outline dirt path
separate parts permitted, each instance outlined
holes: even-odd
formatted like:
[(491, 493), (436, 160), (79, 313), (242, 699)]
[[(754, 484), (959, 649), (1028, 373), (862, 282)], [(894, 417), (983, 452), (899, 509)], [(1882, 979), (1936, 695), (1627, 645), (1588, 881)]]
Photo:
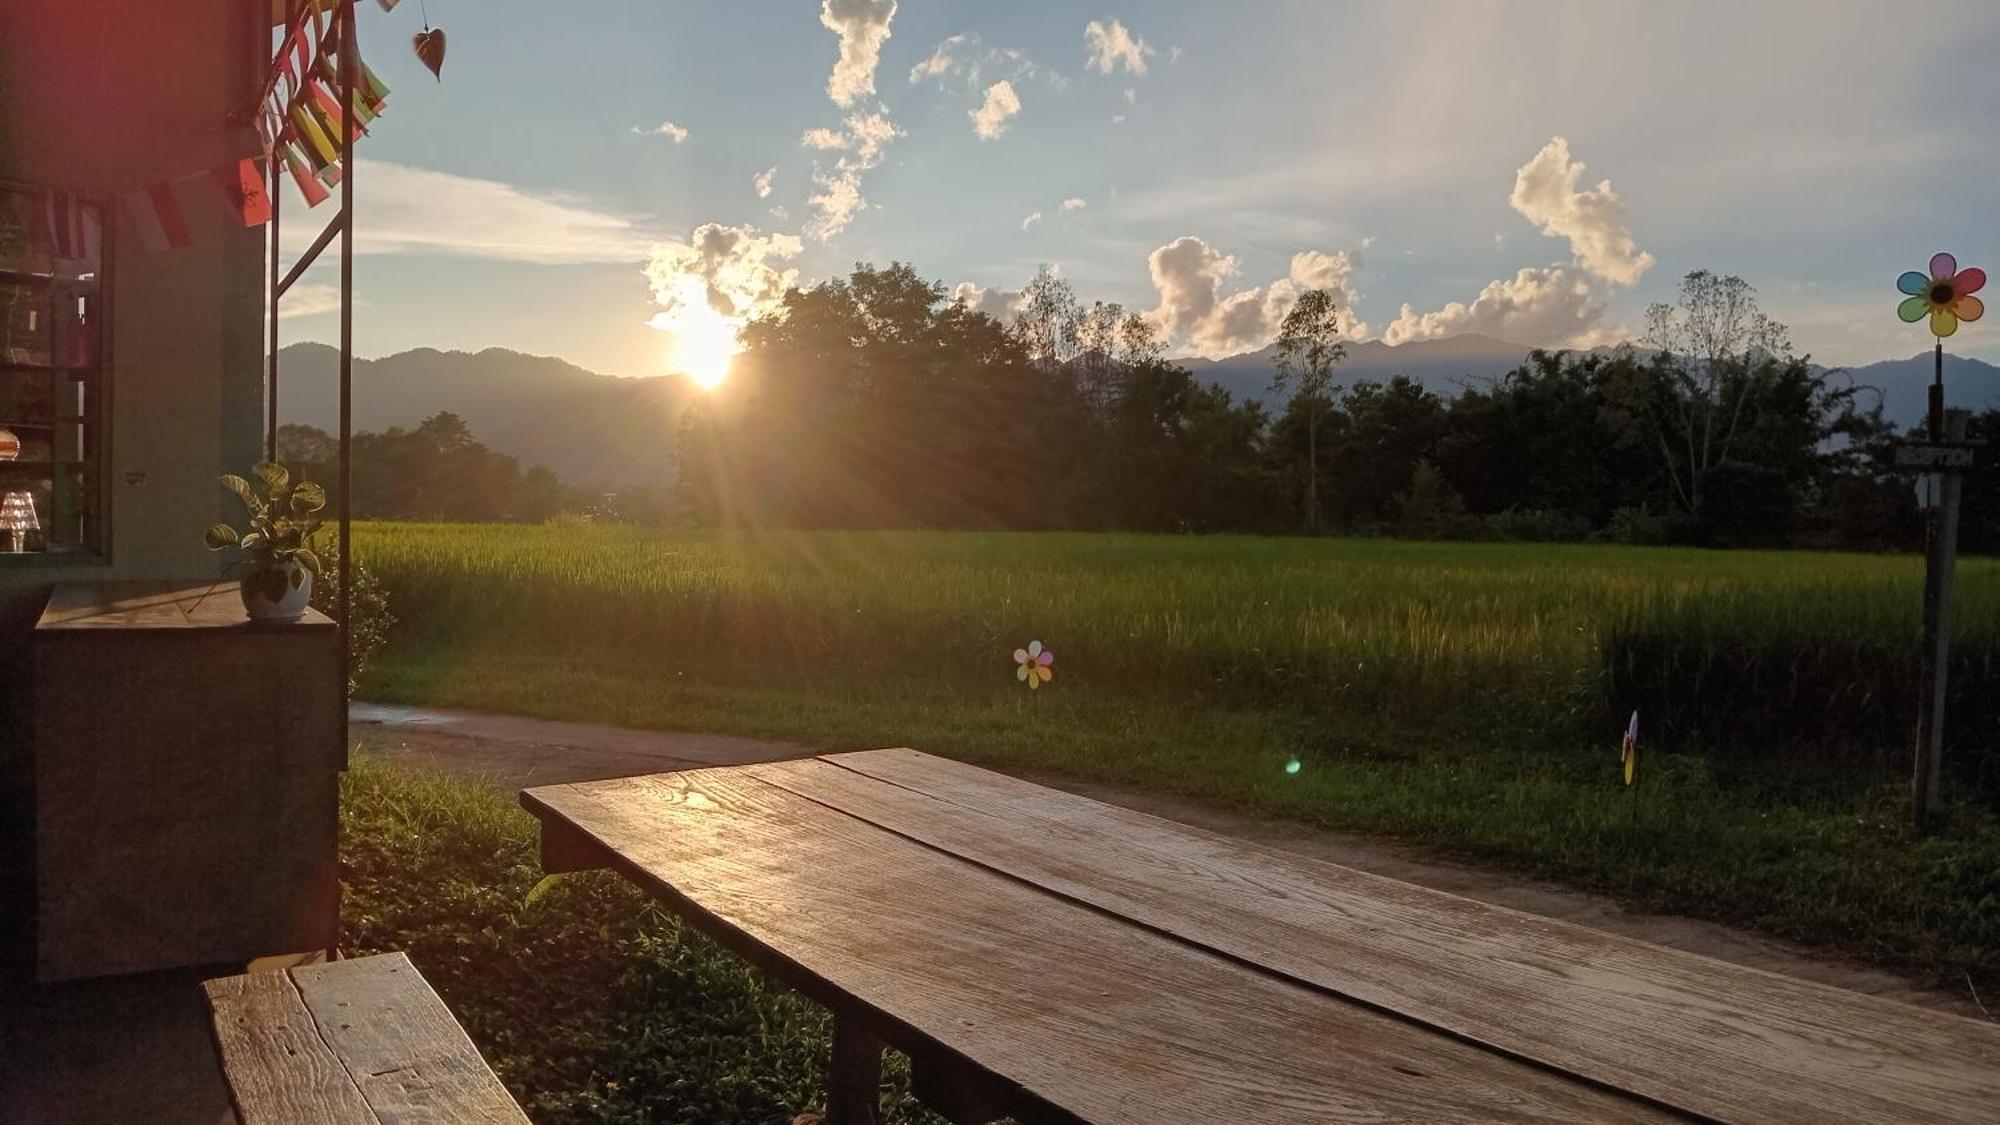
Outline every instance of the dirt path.
[[(1443, 860), (1392, 842), (1249, 816), (1175, 797), (1031, 773), (1033, 781), (1251, 841), (1502, 906), (1559, 919), (1764, 970), (1979, 1018), (1984, 1015), (1969, 994), (1930, 989), (1909, 978), (1718, 924), (1683, 917), (1635, 912), (1606, 897)], [(450, 710), (354, 704), (351, 733), (356, 748), (400, 764), (437, 769), (477, 778), (502, 789), (696, 767), (785, 759), (817, 752), (807, 745), (714, 735), (649, 731)]]

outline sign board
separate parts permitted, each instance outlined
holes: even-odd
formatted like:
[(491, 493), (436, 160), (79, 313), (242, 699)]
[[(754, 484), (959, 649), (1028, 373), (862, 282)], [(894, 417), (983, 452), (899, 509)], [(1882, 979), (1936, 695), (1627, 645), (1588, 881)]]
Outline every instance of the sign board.
[(1977, 463), (1977, 450), (1969, 445), (1954, 444), (1912, 443), (1896, 446), (1894, 453), (1894, 463), (1897, 468), (1925, 470), (1961, 470), (1974, 468)]

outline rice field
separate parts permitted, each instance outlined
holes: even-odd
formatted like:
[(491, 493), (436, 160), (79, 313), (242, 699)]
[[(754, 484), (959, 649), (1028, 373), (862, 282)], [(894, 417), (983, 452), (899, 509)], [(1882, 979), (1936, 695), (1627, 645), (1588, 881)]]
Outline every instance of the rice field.
[[(1011, 652), (1035, 638), (1057, 653), (1053, 693), (1337, 716), (1528, 739), (1573, 740), (1617, 728), (1635, 707), (1655, 744), (1737, 760), (1808, 756), (1871, 782), (1902, 770), (1914, 704), (1922, 563), (1916, 557), (1512, 544), (1450, 544), (1328, 539), (939, 532), (674, 532), (583, 524), (539, 526), (384, 524), (362, 525), (357, 545), (387, 587), (398, 623), (390, 638), (399, 659), (499, 652), (670, 683), (817, 691), (919, 691), (972, 700), (1017, 690)], [(1985, 752), (2000, 736), (2000, 564), (1968, 558), (1959, 571), (1950, 767), (1980, 791), (2000, 794), (2000, 756)]]

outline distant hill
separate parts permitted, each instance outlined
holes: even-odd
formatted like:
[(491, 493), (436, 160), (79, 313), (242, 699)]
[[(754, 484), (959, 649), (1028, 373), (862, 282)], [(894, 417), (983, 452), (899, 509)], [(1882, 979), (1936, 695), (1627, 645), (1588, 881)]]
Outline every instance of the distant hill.
[[(1338, 366), (1335, 377), (1344, 384), (1367, 380), (1384, 382), (1396, 375), (1406, 375), (1445, 398), (1457, 395), (1465, 385), (1499, 377), (1521, 363), (1530, 349), (1496, 338), (1475, 334), (1465, 334), (1392, 346), (1374, 340), (1347, 344), (1346, 357)], [(1240, 401), (1248, 398), (1274, 407), (1279, 400), (1271, 392), (1271, 381), (1276, 368), (1276, 346), (1219, 360), (1188, 358), (1178, 361), (1197, 377), (1221, 385)]]
[[(607, 487), (662, 484), (674, 479), (673, 440), (687, 384), (679, 378), (621, 378), (596, 374), (559, 359), (491, 348), (475, 353), (420, 348), (354, 364), (354, 428), (379, 431), (394, 426), (412, 428), (430, 414), (448, 410), (462, 416), (483, 443), (528, 465), (543, 464), (571, 484)], [(281, 353), (280, 421), (305, 423), (331, 431), (337, 424), (337, 349), (315, 342), (286, 346)]]
[[(1836, 374), (1852, 378), (1856, 384), (1875, 388), (1882, 393), (1885, 417), (1904, 429), (1923, 421), (1928, 408), (1928, 387), (1933, 377), (1934, 359), (1927, 350), (1906, 359), (1881, 361), (1859, 367), (1836, 369)], [(1976, 412), (2000, 406), (2000, 367), (1974, 358), (1946, 354), (1944, 368), (1947, 406)]]
[[(1469, 334), (1391, 346), (1375, 340), (1349, 344), (1335, 375), (1342, 382), (1385, 381), (1396, 375), (1408, 375), (1429, 390), (1450, 398), (1463, 388), (1502, 376), (1522, 362), (1531, 349), (1492, 337)], [(1923, 420), (1927, 407), (1927, 387), (1932, 377), (1933, 356), (1927, 351), (1903, 360), (1888, 360), (1857, 367), (1833, 369), (1837, 375), (1882, 392), (1885, 416), (1905, 429)], [(1274, 346), (1262, 350), (1217, 360), (1190, 358), (1178, 360), (1197, 377), (1221, 385), (1239, 400), (1250, 399), (1275, 407), (1278, 399), (1271, 394), (1271, 380), (1276, 367)], [(1976, 411), (2000, 406), (2000, 367), (1977, 359), (1946, 354), (1945, 366), (1947, 404)]]

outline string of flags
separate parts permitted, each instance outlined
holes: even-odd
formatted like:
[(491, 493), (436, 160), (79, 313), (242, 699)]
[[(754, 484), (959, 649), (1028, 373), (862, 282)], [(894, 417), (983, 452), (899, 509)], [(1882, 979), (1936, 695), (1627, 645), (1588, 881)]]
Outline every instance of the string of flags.
[[(273, 209), (268, 186), (272, 162), (287, 172), (309, 208), (324, 203), (343, 178), (340, 157), (349, 127), (358, 140), (383, 111), (390, 89), (364, 61), (359, 63), (352, 101), (344, 106), (338, 96), (339, 22), (328, 18), (341, 0), (304, 0), (272, 59), (270, 74), (249, 117), (256, 130), (261, 151), (199, 171), (165, 179), (119, 194), (118, 201), (149, 251), (160, 253), (191, 245), (195, 228), (189, 221), (188, 193), (198, 191), (221, 203), (228, 219), (247, 228), (269, 222)], [(95, 259), (101, 240), (96, 214), (67, 192), (45, 192), (44, 222), (58, 256)], [(394, 0), (381, 0), (384, 11), (394, 8)]]
[[(149, 250), (158, 253), (186, 247), (194, 240), (185, 195), (196, 182), (222, 203), (229, 218), (247, 228), (270, 221), (274, 207), (269, 191), (273, 164), (288, 174), (309, 209), (324, 203), (342, 180), (341, 156), (351, 128), (354, 139), (362, 138), (385, 107), (390, 87), (357, 55), (356, 87), (349, 103), (339, 99), (340, 21), (329, 18), (341, 3), (358, 0), (301, 0), (273, 57), (268, 77), (246, 118), (255, 127), (261, 150), (203, 170), (164, 179), (118, 195), (117, 200)], [(41, 193), (35, 225), (45, 232), (57, 258), (96, 261), (102, 249), (99, 214), (75, 194), (50, 191)], [(427, 21), (412, 43), (420, 62), (438, 76), (444, 59), (445, 34)], [(400, 0), (377, 0), (383, 11), (392, 11)]]

